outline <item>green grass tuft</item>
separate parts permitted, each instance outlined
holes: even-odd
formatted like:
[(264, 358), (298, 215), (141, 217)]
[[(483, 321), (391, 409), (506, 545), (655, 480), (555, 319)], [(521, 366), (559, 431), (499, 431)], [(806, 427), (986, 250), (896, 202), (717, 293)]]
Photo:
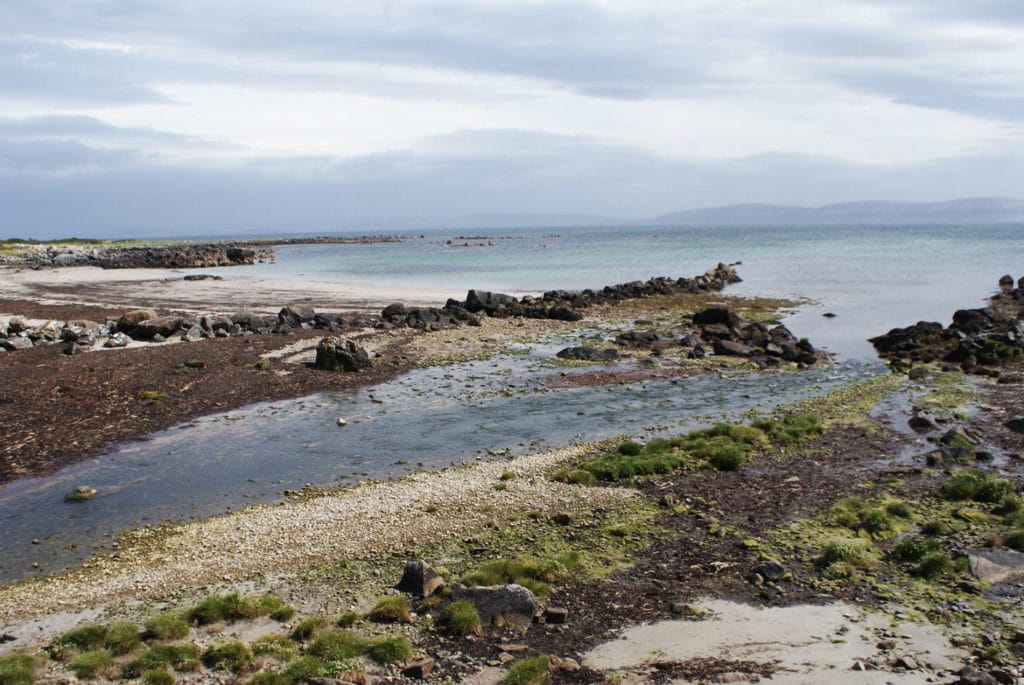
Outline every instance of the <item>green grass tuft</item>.
[(199, 669), (200, 663), (200, 649), (191, 643), (171, 643), (151, 646), (126, 665), (124, 674), (128, 677), (136, 677), (149, 670), (163, 670), (171, 667), (179, 671), (195, 671)]
[(245, 619), (250, 619), (269, 614), (283, 607), (284, 603), (278, 598), (270, 596), (241, 596), (238, 592), (225, 595), (210, 595), (188, 611), (187, 615), (189, 620), (199, 625), (207, 625), (224, 621), (230, 622)]
[(478, 633), (481, 628), (481, 622), (478, 611), (473, 603), (467, 600), (456, 600), (447, 605), (442, 613), (441, 622), (447, 631), (453, 634), (461, 636)]
[(279, 622), (285, 622), (291, 620), (296, 613), (294, 608), (290, 606), (283, 606), (272, 611), (268, 616), (273, 620)]
[(373, 621), (380, 623), (406, 623), (411, 622), (412, 618), (411, 614), (412, 608), (408, 600), (403, 596), (390, 596), (379, 598), (368, 614), (368, 618)]
[(175, 685), (176, 680), (173, 675), (166, 671), (160, 670), (149, 670), (142, 674), (142, 682), (146, 685)]
[(75, 656), (68, 664), (68, 668), (80, 679), (92, 679), (98, 676), (113, 664), (113, 656), (108, 650), (89, 650), (81, 653)]
[(922, 558), (913, 571), (914, 575), (931, 580), (937, 578), (950, 570), (953, 565), (951, 560), (945, 555), (940, 552), (931, 552)]
[(181, 639), (188, 635), (190, 628), (189, 624), (185, 617), (179, 612), (162, 612), (145, 623), (145, 637), (160, 640), (170, 640)]
[(550, 681), (550, 658), (544, 654), (531, 657), (526, 657), (515, 662), (502, 678), (501, 685), (544, 685)]
[(986, 474), (980, 471), (969, 469), (965, 469), (956, 472), (940, 485), (940, 494), (946, 499), (954, 501), (972, 501), (986, 503), (998, 503), (1008, 496), (1014, 494), (1013, 484), (1007, 479)]
[(269, 671), (264, 671), (254, 675), (247, 681), (246, 685), (295, 685), (295, 681), (280, 673)]
[(251, 649), (254, 655), (263, 656), (272, 656), (287, 659), (295, 656), (297, 649), (294, 643), (287, 637), (281, 634), (274, 633), (261, 636), (252, 642)]
[(413, 654), (413, 649), (408, 639), (403, 636), (383, 636), (371, 639), (364, 647), (364, 652), (371, 660), (380, 665), (399, 663), (409, 660)]
[(128, 622), (114, 622), (107, 626), (104, 644), (114, 655), (122, 655), (129, 654), (135, 651), (140, 647), (141, 643), (139, 631), (135, 624)]
[(253, 654), (249, 647), (240, 641), (232, 641), (209, 647), (204, 653), (202, 659), (204, 664), (212, 669), (229, 671), (233, 673), (239, 673), (251, 667), (253, 662)]
[(30, 655), (15, 653), (0, 657), (0, 685), (32, 685), (35, 680), (36, 660)]
[(366, 639), (350, 631), (327, 630), (318, 634), (310, 644), (307, 650), (308, 654), (317, 657), (326, 662), (335, 661), (341, 661), (363, 655), (367, 646)]
[(324, 676), (326, 670), (323, 661), (315, 656), (305, 655), (297, 658), (288, 663), (283, 672), (284, 677), (291, 683), (301, 683), (314, 678), (318, 678)]
[(53, 646), (59, 650), (70, 648), (86, 651), (93, 651), (101, 649), (105, 644), (107, 630), (105, 626), (99, 625), (88, 625), (66, 632), (54, 641)]
[(291, 639), (300, 642), (308, 640), (315, 634), (326, 627), (326, 622), (323, 618), (317, 617), (309, 617), (301, 621), (296, 625), (291, 634)]

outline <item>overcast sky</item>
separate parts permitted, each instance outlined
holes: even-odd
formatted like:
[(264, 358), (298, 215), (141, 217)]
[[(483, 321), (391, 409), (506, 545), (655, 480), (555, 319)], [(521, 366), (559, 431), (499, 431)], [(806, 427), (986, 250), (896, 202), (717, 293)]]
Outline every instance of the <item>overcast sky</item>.
[(748, 202), (812, 205), (866, 199), (926, 201), (970, 196), (1024, 196), (1024, 3), (1020, 0), (769, 0), (407, 1), (153, 0), (4, 0), (0, 5), (0, 236), (154, 234), (370, 226), (383, 219), (531, 212), (648, 217), (680, 209)]

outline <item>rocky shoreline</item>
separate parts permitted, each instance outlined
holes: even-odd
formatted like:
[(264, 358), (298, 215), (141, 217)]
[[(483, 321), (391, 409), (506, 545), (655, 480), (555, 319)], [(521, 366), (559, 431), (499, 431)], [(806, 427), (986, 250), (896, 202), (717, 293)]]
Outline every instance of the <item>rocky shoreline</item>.
[[(1001, 317), (970, 333), (961, 314), (928, 345), (903, 346), (896, 373), (753, 421), (645, 444), (613, 441), (336, 490), (293, 493), (278, 506), (262, 506), (196, 523), (128, 534), (114, 554), (64, 574), (0, 588), (0, 653), (26, 653), (41, 680), (65, 680), (84, 648), (68, 647), (69, 629), (129, 621), (145, 641), (126, 656), (112, 655), (101, 674), (112, 681), (132, 676), (135, 661), (166, 644), (141, 630), (159, 617), (192, 616), (180, 638), (196, 655), (195, 665), (158, 665), (177, 681), (278, 683), (459, 681), (485, 685), (505, 683), (814, 682), (1015, 683), (1024, 675), (1024, 522), (1021, 518), (1024, 401), (1014, 380), (1021, 371), (1021, 354), (1007, 353), (978, 363), (997, 372), (964, 376), (956, 360), (941, 361), (966, 340), (982, 349), (991, 338), (1015, 350), (1022, 346), (1004, 336), (1021, 321), (1012, 287), (992, 302)], [(704, 291), (607, 302), (594, 308), (617, 319), (628, 310), (634, 322), (614, 339), (569, 349), (688, 356), (699, 349), (756, 366), (813, 364), (820, 359), (813, 347), (780, 327), (745, 319)], [(331, 348), (373, 365), (362, 373), (305, 372), (326, 379), (360, 382), (372, 374), (398, 371), (459, 340), (492, 349), (502, 336), (571, 329), (579, 323), (551, 316), (507, 315), (508, 308), (547, 314), (571, 299), (509, 299), (471, 292), (458, 306), (479, 322), (433, 320), (392, 305), (361, 338), (345, 332)], [(64, 356), (52, 345), (0, 356), (6, 370), (28, 369), (18, 359), (63, 366), (52, 378), (68, 377), (114, 354), (187, 361), (195, 351), (231, 350), (234, 365), (262, 358), (281, 337), (231, 331), (184, 345), (153, 345), (106, 354)], [(259, 612), (202, 623), (193, 609), (230, 593), (268, 593), (291, 610), (275, 618)], [(690, 313), (671, 331), (641, 320), (643, 303), (665, 308), (682, 296)], [(392, 659), (368, 647), (333, 667), (323, 647), (332, 642), (395, 647)], [(434, 565), (443, 583), (418, 590), (401, 580), (411, 561)], [(753, 618), (745, 605), (775, 611), (769, 634), (743, 638)], [(468, 602), (482, 620), (465, 631), (454, 629), (454, 602)], [(632, 456), (649, 474), (609, 480), (607, 464), (631, 463)], [(502, 591), (515, 606), (528, 606), (528, 621), (494, 605)], [(315, 345), (323, 330), (294, 326), (293, 339)], [(216, 660), (226, 645), (249, 658), (236, 664)], [(661, 636), (685, 632), (690, 650), (678, 650)], [(919, 411), (928, 411), (935, 423), (905, 429)], [(500, 571), (494, 590), (466, 591)], [(409, 607), (384, 619), (381, 607)], [(365, 357), (344, 341), (370, 349)], [(279, 652), (260, 651), (272, 640)]]

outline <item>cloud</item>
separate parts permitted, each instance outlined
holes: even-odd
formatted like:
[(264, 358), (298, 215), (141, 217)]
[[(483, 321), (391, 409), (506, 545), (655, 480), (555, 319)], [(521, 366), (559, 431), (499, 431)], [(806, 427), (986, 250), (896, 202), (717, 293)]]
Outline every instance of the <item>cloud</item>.
[(1017, 195), (1024, 168), (1024, 149), (1014, 149), (903, 166), (858, 165), (831, 158), (773, 154), (719, 161), (671, 160), (644, 151), (577, 137), (537, 136), (521, 131), (467, 131), (431, 140), (420, 149), (343, 160), (316, 157), (257, 161), (232, 167), (207, 168), (170, 164), (136, 155), (84, 149), (78, 145), (31, 148), (8, 158), (8, 149), (0, 146), (0, 158), (23, 164), (20, 173), (8, 175), (0, 186), (0, 234), (42, 237), (73, 233), (79, 235), (189, 235), (249, 230), (335, 230), (378, 226), (383, 217), (403, 216), (410, 220), (437, 219), (475, 213), (597, 214), (644, 219), (679, 209), (747, 202), (817, 205), (847, 200), (883, 199), (928, 201), (975, 195)]

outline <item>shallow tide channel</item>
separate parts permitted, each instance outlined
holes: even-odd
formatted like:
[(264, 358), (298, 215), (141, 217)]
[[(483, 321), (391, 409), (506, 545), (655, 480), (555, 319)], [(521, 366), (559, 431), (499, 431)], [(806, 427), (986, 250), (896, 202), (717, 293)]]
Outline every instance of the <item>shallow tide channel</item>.
[[(722, 371), (694, 377), (583, 387), (565, 387), (558, 376), (594, 370), (556, 366), (550, 360), (566, 340), (553, 340), (488, 359), (413, 371), (387, 383), (366, 389), (256, 405), (237, 411), (208, 417), (120, 446), (107, 454), (48, 477), (16, 481), (0, 489), (0, 581), (8, 582), (39, 573), (57, 571), (101, 551), (110, 551), (118, 532), (141, 526), (206, 517), (259, 502), (281, 501), (286, 490), (298, 490), (307, 485), (331, 487), (367, 478), (393, 478), (417, 469), (438, 469), (478, 459), (497, 459), (626, 434), (643, 437), (677, 433), (754, 410), (761, 412), (886, 372), (881, 363), (848, 361), (806, 371), (759, 374), (746, 371)], [(64, 503), (64, 494), (83, 484), (98, 489), (99, 495), (85, 502)]]

